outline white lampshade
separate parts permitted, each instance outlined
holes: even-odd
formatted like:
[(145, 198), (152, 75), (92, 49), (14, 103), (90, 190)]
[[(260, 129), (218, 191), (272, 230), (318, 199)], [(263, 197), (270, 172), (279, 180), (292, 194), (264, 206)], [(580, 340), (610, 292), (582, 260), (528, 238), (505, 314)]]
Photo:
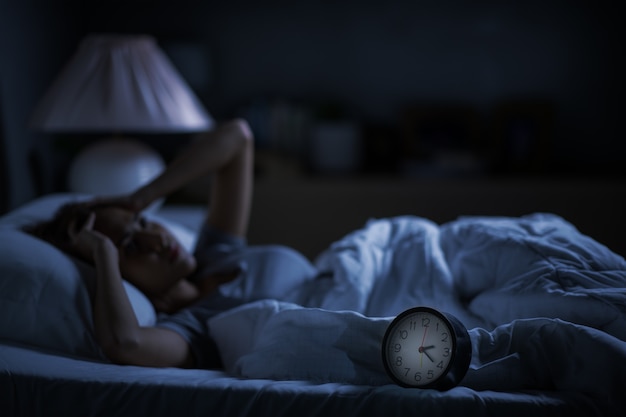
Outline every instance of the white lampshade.
[(33, 114), (32, 125), (46, 131), (71, 132), (173, 133), (207, 130), (213, 126), (213, 120), (185, 81), (152, 37), (145, 35), (130, 36), (124, 35), (94, 35), (83, 40), (76, 53), (41, 100)]
[(36, 107), (31, 122), (33, 127), (50, 132), (83, 133), (110, 133), (116, 135), (116, 139), (101, 141), (83, 150), (75, 159), (70, 169), (68, 183), (71, 191), (95, 194), (120, 194), (129, 192), (146, 183), (163, 171), (165, 164), (160, 155), (145, 144), (118, 136), (133, 133), (184, 133), (210, 130), (215, 123), (185, 81), (152, 37), (145, 35), (96, 35), (85, 38), (75, 54)]

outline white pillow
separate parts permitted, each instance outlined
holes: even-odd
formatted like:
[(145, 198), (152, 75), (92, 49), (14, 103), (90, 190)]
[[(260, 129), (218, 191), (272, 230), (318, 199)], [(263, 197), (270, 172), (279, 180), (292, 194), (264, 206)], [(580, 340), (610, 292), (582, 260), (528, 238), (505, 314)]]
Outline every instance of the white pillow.
[[(74, 194), (53, 194), (35, 200), (5, 215), (0, 218), (0, 338), (20, 343), (58, 351), (67, 354), (100, 359), (105, 359), (95, 340), (93, 329), (90, 296), (93, 292), (95, 281), (95, 271), (91, 265), (69, 256), (55, 247), (20, 230), (26, 224), (49, 218), (61, 204), (86, 197)], [(127, 293), (140, 324), (151, 325), (156, 322), (156, 312), (146, 296), (128, 282), (124, 281)], [(168, 221), (167, 225), (185, 246), (191, 245), (195, 238), (191, 232)], [(159, 221), (158, 216), (152, 215), (155, 220)]]

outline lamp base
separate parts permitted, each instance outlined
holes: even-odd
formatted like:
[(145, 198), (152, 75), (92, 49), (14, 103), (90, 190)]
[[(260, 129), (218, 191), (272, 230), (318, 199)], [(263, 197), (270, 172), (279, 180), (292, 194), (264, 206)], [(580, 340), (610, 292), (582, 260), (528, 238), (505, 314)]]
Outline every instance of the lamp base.
[(73, 161), (69, 171), (68, 184), (70, 191), (80, 193), (105, 196), (127, 194), (132, 192), (141, 186), (147, 183), (160, 174), (165, 168), (165, 162), (157, 152), (148, 146), (132, 139), (124, 138), (115, 138), (101, 141), (89, 146), (80, 153)]

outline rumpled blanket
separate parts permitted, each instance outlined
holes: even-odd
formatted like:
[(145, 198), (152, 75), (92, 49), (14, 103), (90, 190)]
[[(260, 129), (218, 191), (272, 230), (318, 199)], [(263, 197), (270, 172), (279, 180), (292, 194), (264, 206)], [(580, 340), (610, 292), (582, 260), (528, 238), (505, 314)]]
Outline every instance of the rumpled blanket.
[(622, 394), (626, 381), (626, 263), (623, 258), (579, 231), (571, 224), (556, 215), (540, 213), (516, 218), (492, 217), (465, 217), (440, 225), (420, 217), (406, 216), (374, 220), (331, 245), (314, 263), (320, 271), (328, 271), (329, 278), (318, 278), (303, 283), (301, 290), (288, 300), (266, 300), (249, 303), (210, 319), (209, 328), (218, 344), (227, 372), (248, 378), (292, 379), (372, 385), (390, 384), (381, 361), (381, 343), (386, 327), (396, 315), (405, 309), (419, 305), (429, 306), (456, 315), (469, 329), (473, 352), (470, 368), (461, 385), (480, 390), (552, 389), (579, 392), (591, 397), (609, 414), (622, 414), (626, 409), (626, 397)]

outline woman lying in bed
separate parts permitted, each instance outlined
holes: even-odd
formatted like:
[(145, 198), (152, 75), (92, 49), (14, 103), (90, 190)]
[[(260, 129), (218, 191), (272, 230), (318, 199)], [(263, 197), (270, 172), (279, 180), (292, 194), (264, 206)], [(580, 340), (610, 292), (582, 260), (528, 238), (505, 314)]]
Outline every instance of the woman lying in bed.
[[(213, 336), (221, 343), (233, 339), (235, 329), (210, 334), (210, 318), (236, 306), (266, 297), (305, 307), (358, 312), (367, 317), (388, 317), (414, 305), (428, 305), (456, 315), (470, 328), (490, 329), (523, 318), (549, 317), (595, 327), (626, 340), (623, 294), (626, 266), (624, 259), (580, 232), (558, 216), (539, 214), (515, 218), (464, 218), (440, 226), (426, 219), (407, 216), (373, 221), (334, 243), (311, 264), (304, 256), (290, 249), (278, 246), (247, 247), (245, 237), (251, 204), (253, 165), (253, 137), (245, 121), (232, 121), (194, 142), (157, 178), (131, 195), (71, 204), (60, 209), (51, 221), (34, 226), (29, 232), (95, 264), (97, 284), (92, 307), (96, 339), (112, 362), (147, 366), (213, 368), (222, 364)], [(213, 174), (209, 212), (192, 255), (187, 252), (170, 231), (140, 215), (146, 207), (197, 177)], [(162, 314), (154, 326), (140, 326), (124, 287), (122, 277), (139, 288)], [(224, 362), (233, 350), (232, 346), (222, 347)], [(234, 335), (258, 337), (254, 331)], [(325, 277), (325, 271), (332, 272), (332, 279), (312, 279)], [(267, 354), (276, 355), (276, 344)]]
[[(268, 281), (279, 270), (282, 277), (298, 278), (315, 275), (315, 269), (305, 257), (287, 248), (275, 246), (247, 248), (245, 237), (248, 223), (253, 183), (253, 137), (245, 121), (235, 120), (203, 135), (182, 152), (159, 177), (130, 195), (70, 204), (61, 208), (52, 220), (32, 227), (29, 232), (93, 263), (97, 272), (97, 288), (93, 302), (94, 324), (98, 342), (109, 359), (117, 363), (161, 367), (186, 367), (209, 368), (220, 366), (219, 355), (208, 335), (206, 323), (209, 317), (248, 300), (232, 300), (219, 297), (214, 290), (218, 285), (243, 275), (246, 282)], [(211, 207), (201, 231), (193, 254), (187, 252), (170, 231), (156, 223), (147, 220), (140, 213), (153, 202), (173, 192), (191, 181), (207, 174), (213, 175), (210, 199)], [(157, 311), (166, 313), (153, 328), (139, 325), (123, 286), (122, 276), (147, 295)]]

